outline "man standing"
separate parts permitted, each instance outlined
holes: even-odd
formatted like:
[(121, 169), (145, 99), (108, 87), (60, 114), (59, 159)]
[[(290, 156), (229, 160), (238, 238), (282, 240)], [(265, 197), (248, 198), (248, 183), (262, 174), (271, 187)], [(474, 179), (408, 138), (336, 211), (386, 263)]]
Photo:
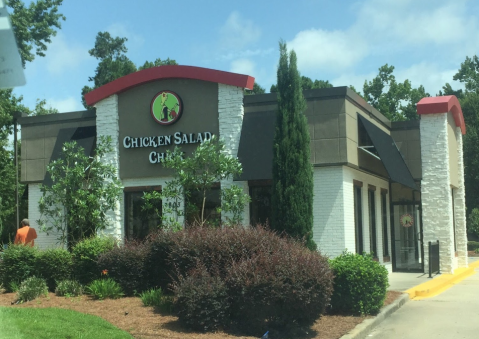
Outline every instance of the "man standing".
[(17, 231), (14, 243), (17, 244), (21, 244), (28, 245), (32, 247), (34, 246), (34, 240), (35, 238), (36, 240), (37, 236), (35, 229), (30, 227), (29, 224), (29, 220), (24, 218), (21, 222), (20, 227)]

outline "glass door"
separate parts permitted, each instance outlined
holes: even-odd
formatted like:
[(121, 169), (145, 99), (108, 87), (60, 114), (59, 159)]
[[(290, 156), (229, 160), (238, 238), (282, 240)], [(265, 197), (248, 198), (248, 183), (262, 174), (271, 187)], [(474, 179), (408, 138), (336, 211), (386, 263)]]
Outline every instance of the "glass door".
[(423, 268), (424, 262), (423, 258), (422, 223), (420, 205), (416, 204), (393, 204), (393, 229), (394, 259), (394, 270), (406, 272), (423, 272)]

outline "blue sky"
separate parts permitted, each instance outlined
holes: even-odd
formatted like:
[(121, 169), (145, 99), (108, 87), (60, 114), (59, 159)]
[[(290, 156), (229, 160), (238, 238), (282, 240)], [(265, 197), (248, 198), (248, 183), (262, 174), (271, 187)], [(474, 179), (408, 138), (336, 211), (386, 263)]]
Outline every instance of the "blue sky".
[[(23, 95), (26, 106), (34, 107), (36, 99), (46, 99), (49, 105), (65, 112), (83, 109), (80, 96), (81, 88), (89, 83), (87, 78), (93, 75), (98, 61), (88, 54), (99, 31), (109, 31), (113, 36), (127, 37), (128, 57), (138, 65), (150, 60), (172, 58), (180, 64), (198, 66), (251, 75), (267, 90), (276, 80), (276, 70), (278, 59), (278, 40), (283, 39), (297, 52), (300, 73), (313, 79), (329, 80), (335, 86), (353, 85), (360, 91), (365, 80), (371, 80), (377, 73), (378, 68), (386, 63), (394, 65), (396, 78), (400, 81), (410, 79), (414, 88), (422, 84), (430, 94), (435, 95), (446, 82), (452, 82), (452, 77), (466, 57), (479, 53), (479, 22), (477, 17), (479, 2), (462, 0), (449, 1), (437, 0), (375, 0), (353, 1), (340, 0), (252, 1), (175, 0), (170, 2), (158, 0), (143, 0), (129, 1), (119, 0), (73, 1), (65, 0), (60, 10), (66, 17), (61, 29), (50, 45), (46, 56), (26, 65), (27, 85), (14, 89), (14, 93)], [(461, 87), (456, 82), (452, 88)]]

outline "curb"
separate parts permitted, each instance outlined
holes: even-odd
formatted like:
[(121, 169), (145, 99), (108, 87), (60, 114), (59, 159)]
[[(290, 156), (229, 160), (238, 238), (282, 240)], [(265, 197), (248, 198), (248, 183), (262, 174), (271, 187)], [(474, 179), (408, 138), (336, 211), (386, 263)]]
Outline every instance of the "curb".
[(385, 307), (380, 311), (378, 315), (373, 318), (369, 319), (365, 319), (362, 323), (358, 324), (355, 328), (340, 338), (341, 339), (361, 339), (365, 338), (371, 331), (375, 327), (392, 314), (405, 304), (406, 302), (410, 300), (408, 294), (403, 294), (391, 304)]
[(468, 277), (475, 274), (475, 270), (479, 265), (479, 261), (469, 264), (469, 268), (459, 268), (454, 271), (454, 274), (442, 274), (435, 278), (430, 281), (423, 283), (408, 290), (404, 293), (408, 293), (411, 299), (418, 300), (438, 295), (459, 282)]

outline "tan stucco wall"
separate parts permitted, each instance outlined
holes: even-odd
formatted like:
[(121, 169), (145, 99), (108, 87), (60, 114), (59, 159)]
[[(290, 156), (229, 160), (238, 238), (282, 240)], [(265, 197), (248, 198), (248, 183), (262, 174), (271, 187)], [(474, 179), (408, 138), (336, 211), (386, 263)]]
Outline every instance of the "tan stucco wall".
[(26, 124), (22, 125), (21, 136), (21, 182), (39, 182), (43, 181), (46, 172), (46, 168), (50, 161), (57, 137), (60, 129), (91, 126), (95, 126), (95, 120), (83, 121), (74, 120), (74, 121), (64, 121), (34, 124)]

